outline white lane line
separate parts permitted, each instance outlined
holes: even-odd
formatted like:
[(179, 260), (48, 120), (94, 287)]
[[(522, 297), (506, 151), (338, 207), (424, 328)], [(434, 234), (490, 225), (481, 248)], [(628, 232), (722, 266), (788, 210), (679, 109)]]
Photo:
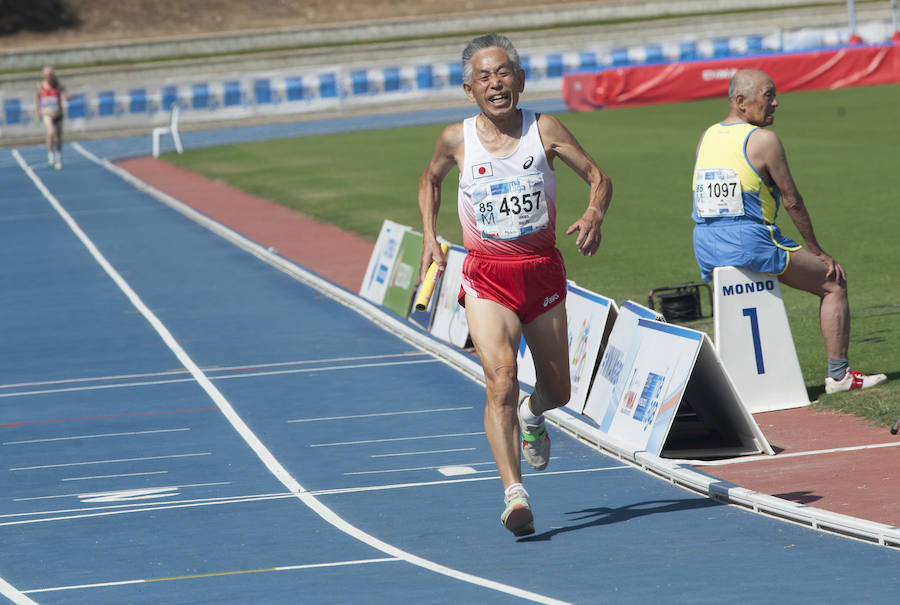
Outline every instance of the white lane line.
[[(349, 476), (360, 475), (383, 474), (428, 470), (436, 470), (445, 467), (449, 465), (443, 464), (444, 465), (439, 465), (393, 469), (345, 472), (344, 475)], [(464, 464), (467, 466), (478, 466), (493, 465), (496, 463), (492, 461), (486, 461), (488, 462), (470, 463)], [(484, 471), (488, 473), (492, 471)]]
[(27, 440), (18, 441), (2, 442), (3, 446), (53, 442), (71, 440), (104, 438), (110, 437), (133, 436), (164, 433), (190, 431), (190, 428), (175, 428), (173, 429), (166, 429), (142, 431), (115, 433), (83, 435)]
[(174, 490), (195, 487), (203, 487), (227, 485), (232, 485), (231, 481), (225, 482), (218, 482), (152, 487), (146, 487), (133, 489), (111, 490), (99, 492), (71, 493), (43, 496), (16, 498), (12, 501), (30, 501), (65, 498), (91, 498), (119, 494), (127, 492), (144, 491), (152, 491), (155, 493), (170, 492)]
[(773, 456), (766, 455), (750, 456), (743, 458), (724, 460), (714, 460), (710, 461), (700, 460), (679, 460), (679, 462), (684, 462), (694, 466), (721, 466), (751, 462), (762, 461), (776, 461), (787, 458), (812, 456), (836, 453), (849, 452), (900, 446), (900, 441), (896, 442), (892, 442), (855, 446), (786, 453)]
[[(298, 495), (291, 493), (274, 493), (171, 501), (161, 504), (134, 503), (14, 513), (0, 514), (0, 519), (19, 519), (10, 521), (0, 522), (0, 527), (18, 525), (98, 517), (184, 508), (189, 508), (294, 498)], [(491, 481), (499, 481), (499, 474), (489, 476), (389, 484), (319, 490), (306, 492), (310, 496), (340, 495), (448, 485), (463, 483)], [(570, 470), (564, 471), (544, 471), (533, 473), (524, 473), (523, 477), (539, 479), (543, 477), (572, 474), (589, 473), (631, 469), (626, 465)], [(43, 518), (21, 519), (25, 517), (39, 517), (43, 515)]]
[[(537, 602), (560, 604), (565, 602), (547, 596), (451, 568), (408, 552), (381, 540), (351, 524), (310, 494), (305, 489), (274, 456), (237, 413), (230, 403), (184, 350), (165, 326), (138, 296), (130, 286), (112, 266), (23, 161), (18, 151), (13, 150), (16, 159), (89, 250), (98, 262), (154, 328), (178, 359), (182, 366), (189, 370), (239, 434), (252, 449), (273, 475), (302, 502), (323, 519), (339, 530), (390, 556), (400, 558), (411, 564), (433, 572), (492, 590)], [(159, 197), (163, 195), (121, 169), (93, 155), (76, 142), (72, 145), (81, 154), (139, 187)], [(169, 196), (169, 204), (187, 215), (195, 217), (203, 224), (206, 217)]]
[[(336, 363), (340, 362), (385, 359), (408, 357), (421, 357), (429, 355), (421, 351), (410, 351), (404, 353), (326, 358), (311, 360), (301, 360), (230, 366), (218, 366), (204, 368), (207, 373), (218, 373), (236, 371), (242, 371), (301, 365), (309, 365), (323, 363)], [(147, 373), (138, 373), (78, 378), (4, 384), (0, 384), (0, 390), (5, 389), (38, 386), (48, 386), (60, 384), (71, 384), (147, 378), (190, 374), (187, 369), (175, 369), (166, 371)]]
[[(219, 380), (243, 379), (247, 378), (294, 374), (385, 367), (424, 364), (440, 363), (439, 359), (429, 358), (428, 359), (405, 361), (329, 366), (322, 366), (311, 368), (302, 368), (256, 372), (250, 372), (241, 374), (205, 377), (208, 381)], [(136, 382), (61, 388), (18, 391), (7, 393), (0, 393), (0, 398), (5, 398), (56, 393), (86, 391), (169, 384), (194, 382), (195, 378), (179, 378), (163, 380), (141, 381)]]
[(121, 581), (43, 588), (21, 591), (26, 594), (105, 587), (119, 586), (146, 583), (183, 580), (213, 577), (282, 571), (291, 571), (346, 566), (402, 561), (402, 559), (394, 557), (340, 561), (324, 563), (291, 565), (268, 568), (244, 570), (236, 570), (202, 573), (188, 575)]
[(319, 444), (311, 444), (307, 447), (330, 447), (365, 444), (393, 442), (402, 441), (447, 438), (467, 436), (485, 435), (483, 431), (478, 432), (460, 433), (403, 437), (340, 442), (323, 443)]
[(37, 603), (28, 597), (21, 591), (16, 588), (0, 577), (0, 594), (10, 600), (15, 605), (37, 605)]
[(412, 456), (433, 454), (452, 453), (476, 450), (478, 448), (472, 447), (467, 448), (459, 448), (439, 450), (416, 451), (412, 452), (405, 452), (369, 455), (372, 458), (394, 457), (403, 456)]
[(162, 471), (155, 471), (135, 473), (128, 473), (108, 475), (92, 476), (80, 477), (64, 478), (60, 481), (78, 481), (89, 480), (104, 479), (151, 475), (166, 474), (170, 471), (164, 470)]
[(390, 412), (376, 413), (323, 417), (287, 420), (288, 423), (300, 423), (324, 421), (341, 420), (378, 417), (417, 414), (421, 414), (443, 412), (469, 410), (473, 409), (472, 405), (462, 407), (441, 408)]
[(190, 453), (143, 457), (89, 461), (30, 466), (26, 467), (9, 468), (8, 471), (19, 471), (44, 469), (88, 465), (104, 464), (128, 462), (166, 459), (205, 456), (211, 455), (211, 451), (201, 453)]

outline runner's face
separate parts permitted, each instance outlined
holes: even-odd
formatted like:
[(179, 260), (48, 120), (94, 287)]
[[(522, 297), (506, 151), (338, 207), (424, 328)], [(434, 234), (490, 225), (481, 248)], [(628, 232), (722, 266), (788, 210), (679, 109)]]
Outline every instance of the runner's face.
[(767, 79), (761, 82), (754, 88), (755, 93), (745, 99), (745, 110), (748, 123), (758, 126), (766, 126), (771, 125), (774, 121), (774, 112), (778, 104), (776, 97), (776, 90), (773, 82)]
[(462, 85), (469, 99), (476, 103), (481, 111), (487, 116), (495, 116), (500, 117), (516, 111), (519, 95), (522, 91), (524, 84), (521, 72), (517, 72), (505, 51), (497, 47), (492, 47), (476, 52), (471, 61), (473, 70), (472, 83), (466, 82)]

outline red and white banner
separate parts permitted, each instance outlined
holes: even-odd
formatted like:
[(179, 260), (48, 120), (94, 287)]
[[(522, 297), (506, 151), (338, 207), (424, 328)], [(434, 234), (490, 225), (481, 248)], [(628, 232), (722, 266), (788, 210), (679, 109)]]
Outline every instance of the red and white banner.
[(857, 46), (790, 54), (759, 55), (699, 61), (618, 67), (595, 72), (577, 72), (564, 75), (562, 95), (570, 110), (586, 111), (601, 107), (621, 107), (692, 100), (726, 95), (730, 77), (741, 68), (754, 68), (766, 72), (773, 80), (779, 92), (798, 90), (831, 89), (853, 86), (900, 83), (900, 45), (893, 43), (888, 45)]

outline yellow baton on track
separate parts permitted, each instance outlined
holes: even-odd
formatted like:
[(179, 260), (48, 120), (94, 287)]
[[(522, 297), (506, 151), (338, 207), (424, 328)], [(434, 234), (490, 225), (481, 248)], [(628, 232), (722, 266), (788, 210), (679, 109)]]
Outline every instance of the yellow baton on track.
[[(415, 303), (415, 309), (418, 311), (425, 311), (427, 308), (434, 291), (436, 280), (437, 263), (432, 262), (420, 287)], [(450, 246), (446, 244), (441, 244), (442, 255), (445, 257)]]

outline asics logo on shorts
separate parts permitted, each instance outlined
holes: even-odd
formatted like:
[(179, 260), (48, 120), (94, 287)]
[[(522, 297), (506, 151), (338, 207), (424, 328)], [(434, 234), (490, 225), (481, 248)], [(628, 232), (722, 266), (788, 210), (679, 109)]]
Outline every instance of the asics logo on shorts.
[(553, 295), (544, 299), (543, 306), (545, 308), (549, 305), (558, 300), (560, 296), (559, 293), (554, 293)]

